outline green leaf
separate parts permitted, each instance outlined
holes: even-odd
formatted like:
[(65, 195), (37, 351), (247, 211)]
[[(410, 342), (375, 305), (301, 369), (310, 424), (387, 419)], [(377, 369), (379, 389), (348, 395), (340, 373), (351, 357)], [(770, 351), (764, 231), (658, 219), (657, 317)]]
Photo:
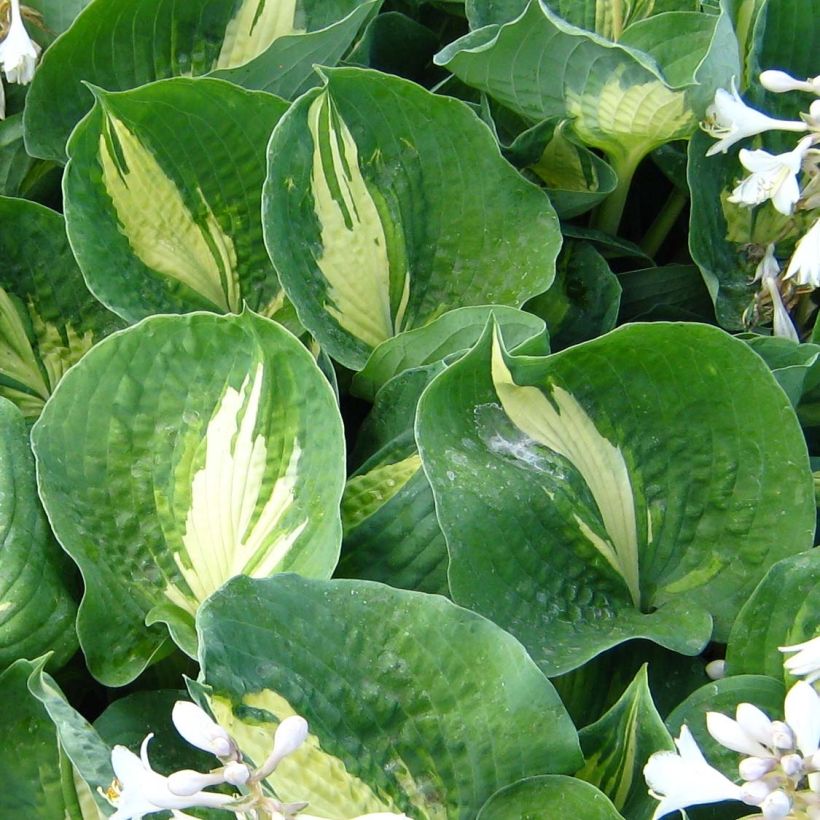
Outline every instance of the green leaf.
[(623, 289), (618, 322), (622, 323), (638, 320), (684, 320), (714, 323), (714, 308), (700, 272), (696, 266), (671, 264), (658, 267), (643, 268), (619, 274), (618, 279)]
[(725, 640), (736, 613), (771, 563), (811, 546), (815, 515), (812, 482), (801, 432), (787, 400), (763, 362), (741, 342), (707, 325), (658, 324), (631, 325), (546, 358), (509, 356), (489, 329), (474, 350), (438, 376), (420, 400), (415, 433), (450, 555), (449, 583), (454, 600), (486, 615), (520, 638), (547, 675), (569, 671), (603, 650), (631, 638), (646, 637), (679, 653), (697, 654), (709, 638), (714, 616), (716, 640)]
[(0, 197), (0, 260), (0, 395), (14, 402), (28, 419), (35, 419), (65, 371), (85, 354), (96, 341), (122, 325), (119, 319), (102, 307), (87, 289), (68, 245), (63, 218), (55, 212), (29, 201)]
[(614, 328), (618, 314), (621, 292), (621, 285), (604, 258), (591, 244), (571, 240), (566, 242), (558, 259), (556, 279), (549, 290), (529, 301), (526, 306), (528, 310), (545, 320), (549, 329), (554, 348), (560, 349), (603, 334)]
[(27, 155), (23, 142), (23, 130), (22, 113), (8, 116), (5, 120), (0, 121), (0, 196), (18, 196), (23, 188), (26, 177), (37, 161)]
[(110, 749), (89, 722), (70, 705), (52, 677), (43, 671), (43, 661), (33, 664), (27, 683), (29, 692), (42, 704), (56, 730), (60, 746), (78, 775), (90, 788), (90, 796), (106, 816), (112, 813), (111, 807), (97, 790), (108, 790), (114, 779), (114, 772), (111, 763)]
[(556, 216), (545, 194), (519, 176), (501, 157), (489, 131), (465, 103), (434, 95), (407, 81), (363, 69), (328, 70), (324, 88), (306, 93), (285, 115), (271, 138), (263, 211), (267, 247), (284, 288), (304, 324), (331, 357), (353, 370), (361, 369), (376, 346), (400, 332), (425, 325), (451, 308), (495, 303), (516, 306), (550, 286), (560, 239)]
[(440, 364), (410, 370), (394, 378), (377, 394), (374, 409), (363, 426), (363, 436), (384, 439), (384, 444), (348, 479), (342, 501), (343, 548), (336, 576), (380, 581), (400, 588), (449, 595), (446, 575), (448, 562), (446, 543), (437, 520), (432, 490), (421, 466), (412, 430), (418, 397), (431, 379), (442, 368)]
[[(87, 112), (93, 100), (80, 83), (85, 80), (109, 91), (122, 91), (171, 77), (196, 76), (243, 67), (236, 75), (226, 72), (226, 78), (280, 93), (295, 92), (311, 81), (313, 63), (335, 62), (374, 7), (372, 0), (309, 0), (287, 0), (260, 4), (259, 0), (141, 0), (95, 0), (77, 18), (69, 29), (44, 55), (29, 92), (24, 116), (27, 149), (31, 155), (64, 162), (65, 144), (74, 126)], [(367, 12), (353, 14), (359, 6), (367, 6)]]
[[(616, 44), (561, 18), (541, 0), (534, 0), (520, 17), (511, 22), (478, 29), (446, 47), (435, 59), (468, 84), (484, 91), (534, 122), (556, 116), (572, 118), (574, 131), (585, 144), (603, 149), (612, 159), (617, 173), (629, 175), (641, 157), (664, 143), (690, 136), (716, 88), (728, 84), (732, 74), (737, 74), (737, 49), (731, 24), (726, 13), (716, 17), (693, 12), (678, 12), (660, 15), (637, 25), (651, 29), (651, 36), (641, 38), (635, 26), (630, 30), (638, 46)], [(652, 55), (641, 49), (653, 45)]]
[[(270, 92), (291, 100), (318, 84), (319, 77), (313, 68), (318, 65), (327, 66), (336, 65), (355, 41), (360, 30), (374, 18), (382, 4), (382, 0), (356, 0), (361, 3), (340, 20), (324, 28), (306, 33), (296, 33), (280, 37), (267, 50), (251, 61), (238, 67), (213, 71), (210, 76), (230, 81), (246, 88)], [(352, 2), (342, 2), (342, 6), (349, 8)], [(280, 5), (287, 7), (289, 3), (280, 1)], [(323, 0), (314, 0), (315, 6)]]
[(543, 320), (523, 311), (503, 306), (477, 306), (452, 310), (435, 319), (426, 326), (399, 334), (381, 343), (371, 354), (362, 370), (354, 376), (351, 386), (352, 393), (373, 402), (378, 391), (393, 377), (407, 370), (441, 361), (452, 354), (464, 352), (475, 344), (480, 337), (490, 315), (495, 317), (509, 346), (513, 348), (527, 340), (545, 334), (546, 328)]
[(743, 702), (751, 703), (761, 709), (772, 719), (783, 720), (783, 703), (785, 692), (783, 684), (768, 677), (753, 675), (739, 675), (712, 682), (700, 688), (680, 704), (668, 717), (666, 725), (673, 736), (678, 738), (682, 724), (688, 726), (708, 762), (731, 779), (737, 779), (737, 766), (743, 756), (723, 746), (711, 737), (706, 727), (706, 712), (711, 711), (721, 712), (734, 718), (737, 705)]
[[(67, 30), (78, 14), (89, 4), (92, 0), (29, 0), (24, 4), (42, 14), (42, 23), (48, 34), (60, 34)], [(39, 28), (32, 26), (28, 26), (32, 35), (39, 33)]]
[(27, 660), (18, 660), (0, 675), (0, 735), (4, 739), (0, 749), (0, 764), (8, 774), (0, 795), (0, 814), (9, 817), (24, 817), (30, 820), (49, 820), (64, 816), (64, 804), (61, 782), (60, 759), (55, 728), (44, 708), (28, 691), (27, 682), (36, 664)]
[(797, 408), (805, 390), (817, 376), (820, 345), (810, 343), (800, 344), (782, 337), (747, 336), (743, 339), (766, 361), (776, 379), (789, 398), (793, 407)]
[(602, 201), (615, 190), (618, 180), (611, 166), (589, 149), (573, 134), (569, 121), (556, 117), (537, 124), (518, 134), (508, 146), (501, 146), (505, 157), (519, 168), (526, 168), (543, 181), (559, 216), (563, 219), (568, 219), (586, 212)]
[(657, 803), (649, 796), (642, 774), (643, 767), (651, 754), (664, 749), (675, 751), (674, 743), (654, 704), (648, 683), (647, 666), (644, 665), (621, 697), (605, 715), (579, 733), (585, 763), (575, 776), (598, 787), (612, 800), (615, 807), (629, 820), (651, 820)]
[(741, 610), (730, 635), (726, 658), (729, 673), (733, 675), (748, 674), (765, 674), (779, 680), (793, 680), (783, 669), (783, 661), (792, 655), (779, 652), (777, 647), (797, 644), (814, 638), (820, 631), (820, 551), (811, 550), (805, 553), (785, 559), (773, 565)]
[(79, 639), (92, 673), (111, 686), (134, 679), (161, 649), (167, 632), (145, 622), (166, 621), (185, 650), (193, 643), (192, 617), (200, 603), (226, 580), (237, 573), (266, 576), (287, 569), (321, 577), (329, 576), (337, 560), (341, 530), (337, 509), (343, 483), (343, 446), (341, 424), (334, 396), (310, 354), (295, 338), (275, 323), (250, 313), (229, 317), (203, 313), (151, 318), (102, 342), (64, 378), (33, 431), (41, 493), (57, 537), (82, 570), (86, 589), (78, 620)]
[(587, 820), (618, 820), (622, 817), (606, 796), (593, 786), (580, 780), (562, 775), (544, 775), (521, 780), (500, 790), (489, 799), (478, 814), (476, 820), (510, 820), (514, 817), (529, 820), (554, 820), (558, 818), (578, 817)]
[(77, 649), (74, 621), (77, 608), (67, 584), (73, 580), (70, 563), (54, 539), (38, 497), (27, 426), (19, 410), (7, 400), (0, 398), (0, 670), (21, 658), (33, 658), (51, 650), (50, 664), (54, 669), (66, 662)]
[[(575, 731), (551, 684), (543, 677), (519, 643), (491, 623), (441, 597), (407, 592), (363, 581), (310, 581), (291, 574), (264, 580), (235, 578), (203, 604), (198, 617), (204, 682), (213, 689), (210, 703), (215, 715), (253, 759), (260, 760), (270, 751), (272, 732), (279, 721), (295, 712), (307, 718), (312, 733), (304, 746), (281, 763), (270, 780), (281, 800), (309, 800), (312, 812), (337, 820), (368, 812), (405, 811), (416, 817), (473, 819), (484, 802), (501, 786), (533, 774), (572, 771), (581, 761)], [(527, 736), (525, 754), (520, 743)]]
[(262, 243), (261, 190), (265, 175), (265, 148), (269, 135), (287, 107), (286, 102), (267, 94), (246, 91), (223, 81), (177, 78), (117, 94), (95, 90), (95, 107), (75, 130), (68, 147), (70, 157), (64, 181), (68, 236), (90, 288), (110, 308), (131, 323), (152, 314), (204, 309), (238, 313), (244, 303), (265, 315), (272, 315), (283, 305), (283, 294)]

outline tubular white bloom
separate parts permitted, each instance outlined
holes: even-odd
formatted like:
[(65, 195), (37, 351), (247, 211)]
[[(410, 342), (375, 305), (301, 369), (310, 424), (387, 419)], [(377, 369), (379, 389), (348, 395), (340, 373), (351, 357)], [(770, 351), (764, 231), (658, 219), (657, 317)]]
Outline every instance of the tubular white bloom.
[(773, 332), (775, 336), (787, 338), (799, 343), (799, 337), (787, 309), (784, 304), (775, 278), (766, 276), (763, 280), (763, 285), (766, 289), (771, 299), (773, 308)]
[(679, 752), (663, 751), (654, 753), (645, 766), (643, 772), (651, 794), (660, 800), (652, 820), (690, 806), (730, 800), (742, 800), (742, 789), (708, 764), (687, 727), (682, 726), (679, 738), (674, 741)]
[(112, 801), (117, 809), (109, 820), (139, 820), (146, 814), (163, 810), (178, 810), (197, 807), (212, 808), (220, 808), (233, 801), (232, 796), (199, 791), (183, 796), (175, 794), (168, 788), (168, 778), (154, 772), (150, 765), (147, 754), (147, 747), (153, 735), (149, 734), (142, 743), (139, 757), (124, 746), (114, 746), (111, 758), (118, 784), (117, 793)]
[(767, 278), (776, 278), (781, 270), (774, 253), (775, 247), (775, 243), (769, 243), (764, 254), (763, 258), (758, 265), (756, 269), (753, 281), (761, 281)]
[(728, 749), (748, 755), (759, 757), (766, 757), (770, 755), (770, 751), (743, 728), (740, 723), (721, 713), (713, 712), (708, 712), (706, 716), (707, 729), (712, 737), (719, 743)]
[(728, 198), (728, 202), (748, 206), (758, 205), (770, 199), (777, 210), (784, 215), (790, 215), (800, 197), (800, 188), (797, 176), (801, 170), (803, 159), (813, 142), (813, 134), (801, 139), (794, 150), (778, 155), (774, 155), (762, 149), (752, 150), (740, 149), (739, 158), (743, 166), (753, 173), (740, 182)]
[(305, 719), (297, 715), (293, 715), (282, 720), (275, 732), (273, 749), (267, 759), (254, 774), (254, 780), (261, 780), (273, 772), (283, 758), (291, 754), (303, 744), (308, 734), (308, 725)]
[(783, 130), (805, 132), (809, 127), (806, 122), (780, 120), (774, 119), (746, 105), (739, 95), (733, 78), (731, 84), (731, 90), (717, 89), (713, 103), (707, 110), (707, 119), (702, 126), (707, 133), (720, 140), (706, 152), (707, 157), (721, 152), (726, 153), (729, 147), (745, 138), (771, 130)]
[(798, 80), (787, 73), (779, 70), (765, 70), (759, 76), (759, 80), (761, 85), (768, 90), (777, 93), (781, 93), (796, 90), (805, 91), (820, 96), (820, 76), (815, 77), (804, 80)]
[(194, 703), (187, 701), (177, 701), (174, 705), (172, 712), (172, 720), (178, 732), (187, 742), (196, 747), (222, 758), (230, 756), (235, 750), (234, 744), (228, 733), (202, 709)]
[(10, 25), (6, 36), (0, 44), (0, 63), (8, 81), (13, 83), (26, 84), (30, 83), (33, 78), (37, 59), (41, 51), (41, 47), (29, 37), (22, 19), (19, 0), (11, 0), (11, 8)]
[(814, 687), (804, 681), (798, 681), (789, 691), (786, 696), (784, 706), (786, 720), (794, 735), (796, 745), (805, 757), (810, 757), (817, 751), (820, 744), (820, 695), (815, 691)]
[[(798, 285), (816, 288), (820, 287), (820, 218), (818, 218), (807, 232), (800, 240), (797, 245), (784, 275), (784, 279), (795, 277)], [(820, 654), (820, 649), (815, 649), (816, 657)], [(786, 664), (787, 670), (791, 671), (788, 666), (789, 660)], [(820, 673), (813, 678), (820, 677)]]
[(784, 667), (790, 674), (796, 677), (804, 677), (807, 683), (811, 683), (820, 678), (820, 634), (818, 636), (808, 641), (795, 645), (778, 647), (779, 651), (786, 653), (797, 653), (784, 661)]

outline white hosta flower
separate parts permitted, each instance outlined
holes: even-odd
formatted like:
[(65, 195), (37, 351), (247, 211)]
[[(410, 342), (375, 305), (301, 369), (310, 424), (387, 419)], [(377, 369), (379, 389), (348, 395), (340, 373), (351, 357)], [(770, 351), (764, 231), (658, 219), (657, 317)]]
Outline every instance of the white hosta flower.
[(719, 680), (726, 677), (726, 663), (725, 659), (719, 659), (709, 662), (705, 667), (705, 674), (712, 680)]
[(149, 734), (143, 741), (139, 757), (124, 746), (114, 746), (111, 758), (116, 777), (116, 782), (108, 794), (116, 810), (109, 820), (139, 820), (146, 814), (163, 810), (179, 810), (198, 807), (209, 808), (221, 808), (235, 799), (228, 795), (196, 791), (187, 795), (177, 795), (170, 790), (167, 778), (152, 769), (148, 760), (147, 747), (153, 735)]
[(229, 734), (202, 709), (194, 703), (187, 701), (176, 701), (172, 711), (172, 720), (178, 732), (187, 742), (196, 747), (222, 758), (230, 757), (235, 753), (236, 748)]
[(6, 36), (0, 44), (0, 65), (5, 73), (8, 82), (27, 84), (33, 79), (36, 62), (41, 50), (40, 46), (29, 37), (22, 19), (19, 0), (11, 0), (11, 7), (10, 24)]
[(816, 288), (820, 287), (820, 218), (818, 218), (809, 230), (800, 240), (797, 245), (784, 275), (784, 280), (794, 277), (798, 285)]
[(773, 322), (773, 332), (775, 336), (791, 339), (793, 341), (799, 343), (800, 339), (798, 334), (783, 301), (778, 285), (777, 279), (770, 276), (765, 276), (762, 281), (763, 286), (769, 295), (772, 303), (773, 313), (772, 324)]
[(807, 758), (814, 755), (820, 745), (820, 696), (812, 686), (804, 681), (798, 681), (789, 691), (786, 696), (784, 706), (786, 722), (793, 733), (795, 746)]
[(728, 198), (728, 202), (748, 206), (758, 205), (770, 199), (777, 210), (784, 215), (790, 215), (800, 197), (800, 188), (797, 176), (800, 172), (804, 156), (813, 143), (814, 137), (810, 135), (801, 140), (794, 150), (776, 156), (762, 149), (754, 150), (740, 149), (739, 158), (743, 166), (753, 173), (740, 182)]
[(787, 73), (779, 70), (766, 70), (761, 73), (759, 77), (760, 84), (768, 90), (777, 93), (781, 93), (796, 90), (805, 91), (820, 96), (820, 76), (815, 77), (804, 80), (798, 80)]
[[(747, 755), (764, 758), (771, 755), (770, 750), (755, 737), (755, 733), (747, 730), (740, 719), (734, 720), (724, 714), (715, 712), (708, 712), (706, 717), (707, 721), (707, 728), (711, 736), (724, 747)], [(742, 717), (738, 713), (738, 718)]]
[(707, 763), (688, 728), (683, 725), (679, 738), (674, 741), (679, 752), (665, 751), (657, 752), (652, 755), (643, 770), (650, 792), (661, 801), (653, 816), (653, 820), (690, 806), (730, 800), (742, 800), (742, 789)]
[(782, 653), (796, 653), (784, 661), (784, 668), (792, 675), (796, 677), (803, 677), (809, 685), (820, 678), (820, 634), (818, 636), (808, 641), (795, 645), (778, 647)]
[(733, 78), (730, 91), (718, 89), (713, 103), (707, 110), (707, 117), (702, 126), (707, 133), (720, 140), (706, 152), (707, 156), (726, 151), (739, 140), (771, 130), (783, 130), (805, 132), (809, 127), (806, 122), (780, 120), (772, 118), (746, 105), (738, 93)]

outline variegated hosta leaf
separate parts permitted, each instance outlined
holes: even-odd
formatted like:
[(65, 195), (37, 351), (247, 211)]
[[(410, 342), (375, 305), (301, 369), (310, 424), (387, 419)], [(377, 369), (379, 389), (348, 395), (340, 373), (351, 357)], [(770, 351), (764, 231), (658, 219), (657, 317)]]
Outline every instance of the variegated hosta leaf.
[(248, 312), (231, 318), (204, 314), (152, 318), (99, 344), (64, 380), (33, 430), (42, 496), (59, 540), (80, 566), (87, 587), (77, 623), (80, 640), (91, 671), (103, 681), (123, 683), (137, 676), (168, 637), (161, 627), (146, 629), (144, 622), (167, 621), (174, 637), (189, 653), (195, 649), (191, 619), (199, 604), (228, 578), (240, 573), (263, 577), (290, 568), (309, 576), (329, 577), (337, 560), (341, 533), (337, 507), (343, 483), (343, 446), (340, 419), (332, 391), (307, 350), (281, 326)]
[(44, 54), (28, 96), (25, 112), (26, 144), (31, 155), (64, 162), (65, 144), (74, 126), (90, 108), (93, 100), (81, 83), (87, 81), (110, 91), (122, 91), (170, 77), (214, 74), (242, 85), (284, 95), (300, 92), (316, 82), (313, 64), (335, 64), (352, 43), (359, 29), (377, 6), (370, 0), (197, 0), (97, 0), (84, 9), (66, 33)]
[(646, 665), (644, 665), (620, 698), (599, 720), (581, 730), (579, 735), (586, 763), (575, 775), (596, 786), (606, 794), (623, 816), (635, 820), (651, 820), (658, 802), (648, 794), (642, 771), (651, 753), (666, 749), (674, 752), (675, 746), (654, 704), (648, 682)]
[(236, 578), (210, 598), (199, 612), (202, 674), (216, 718), (256, 762), (268, 755), (277, 723), (295, 712), (307, 718), (311, 733), (305, 745), (279, 765), (270, 780), (282, 801), (310, 801), (310, 810), (320, 816), (340, 820), (371, 812), (404, 812), (419, 820), (473, 820), (485, 800), (503, 785), (533, 774), (572, 771), (581, 761), (575, 730), (554, 690), (517, 641), (491, 623), (441, 597), (403, 591), (365, 581), (315, 581), (288, 574), (265, 580)]
[(810, 550), (804, 554), (785, 559), (773, 566), (741, 610), (730, 635), (727, 650), (728, 672), (733, 675), (752, 674), (765, 674), (778, 679), (785, 679), (790, 686), (794, 679), (783, 669), (784, 660), (794, 654), (778, 652), (778, 647), (799, 644), (820, 635), (820, 551)]
[(815, 519), (813, 489), (804, 443), (793, 409), (763, 362), (741, 342), (707, 325), (632, 325), (546, 358), (510, 357), (489, 330), (473, 351), (438, 376), (421, 398), (416, 426), (418, 444), (450, 555), (449, 583), (454, 600), (478, 610), (519, 636), (548, 675), (569, 671), (609, 646), (643, 636), (683, 654), (696, 654), (710, 637), (713, 616), (716, 640), (725, 640), (737, 611), (772, 563), (811, 546)]
[(273, 95), (247, 91), (219, 80), (174, 78), (114, 95), (96, 89), (96, 105), (71, 136), (65, 181), (66, 217), (69, 237), (89, 286), (104, 303), (130, 322), (149, 315), (203, 309), (238, 313), (244, 304), (266, 315), (274, 315), (285, 299), (262, 242), (261, 190), (265, 175), (265, 147), (273, 128), (288, 106)]
[(30, 448), (27, 426), (21, 413), (10, 401), (0, 398), (0, 671), (19, 658), (32, 658), (52, 650), (51, 666), (59, 667), (73, 655), (77, 647), (74, 623), (77, 608), (69, 588), (72, 567), (53, 537), (37, 494), (34, 461)]
[(434, 95), (404, 80), (361, 69), (328, 70), (324, 88), (305, 94), (287, 111), (270, 142), (268, 175), (263, 200), (266, 244), (285, 290), (303, 323), (331, 356), (349, 368), (361, 369), (374, 348), (402, 331), (420, 327), (453, 307), (493, 303), (516, 306), (550, 286), (560, 240), (557, 219), (546, 195), (524, 180), (502, 159), (489, 131), (463, 102)]
[(13, 401), (28, 419), (35, 419), (65, 371), (88, 351), (94, 343), (110, 332), (122, 326), (120, 320), (101, 306), (87, 289), (66, 240), (64, 220), (60, 215), (35, 203), (24, 200), (0, 197), (0, 359), (0, 396)]
[(524, 779), (505, 787), (492, 796), (482, 808), (475, 820), (511, 820), (515, 818), (530, 820), (552, 820), (575, 817), (585, 820), (621, 820), (621, 816), (606, 796), (593, 786), (578, 779), (561, 775), (542, 775)]
[(506, 343), (513, 349), (525, 345), (529, 353), (547, 353), (549, 348), (543, 322), (535, 316), (510, 308), (494, 306), (456, 309), (420, 329), (403, 333), (378, 347), (353, 383), (363, 392), (371, 390), (383, 379), (387, 381), (374, 395), (374, 406), (361, 428), (352, 461), (359, 466), (348, 480), (342, 502), (343, 548), (337, 575), (381, 581), (396, 587), (447, 594), (447, 549), (437, 520), (432, 492), (420, 463), (413, 430), (418, 400), (425, 387), (444, 366), (444, 360), (453, 361), (479, 338), (489, 314), (496, 318)]
[(505, 105), (536, 122), (554, 116), (572, 117), (574, 131), (586, 144), (603, 149), (611, 156), (617, 170), (626, 172), (652, 149), (672, 140), (688, 137), (694, 130), (717, 86), (726, 85), (737, 70), (737, 49), (728, 15), (712, 16), (694, 12), (678, 12), (652, 17), (633, 26), (622, 44), (616, 44), (561, 18), (542, 0), (534, 0), (519, 18), (502, 26), (493, 25), (476, 30), (446, 47), (435, 59), (468, 84), (485, 91)]

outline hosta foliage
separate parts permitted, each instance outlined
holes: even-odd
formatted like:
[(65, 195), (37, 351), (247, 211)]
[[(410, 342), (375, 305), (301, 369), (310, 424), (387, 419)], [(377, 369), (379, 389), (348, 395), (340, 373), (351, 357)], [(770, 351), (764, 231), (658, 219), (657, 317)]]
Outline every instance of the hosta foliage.
[(190, 652), (195, 648), (191, 619), (201, 601), (237, 572), (261, 576), (288, 569), (321, 577), (330, 576), (338, 556), (340, 528), (337, 507), (342, 481), (342, 434), (332, 391), (309, 354), (288, 332), (269, 320), (248, 313), (223, 319), (210, 314), (151, 318), (95, 347), (64, 380), (33, 433), (42, 495), (58, 538), (82, 569), (86, 590), (77, 625), (80, 641), (95, 673), (105, 680), (124, 682), (136, 676), (161, 648), (167, 636), (163, 627), (146, 628), (146, 622), (167, 621), (176, 640)]
[[(296, 101), (275, 130), (268, 149), (268, 177), (263, 198), (266, 242), (283, 286), (305, 326), (339, 363), (360, 370), (375, 347), (399, 333), (425, 325), (451, 308), (494, 303), (518, 306), (551, 285), (560, 240), (556, 216), (545, 194), (524, 180), (502, 158), (488, 131), (465, 104), (434, 95), (410, 83), (371, 72), (349, 69), (326, 71), (325, 85)], [(520, 236), (514, 244), (507, 239), (512, 230)], [(293, 242), (294, 229), (303, 239)]]
[[(757, 356), (719, 331), (697, 325), (634, 325), (546, 358), (509, 357), (498, 335), (488, 329), (474, 350), (437, 378), (420, 401), (417, 425), (419, 445), (450, 552), (449, 585), (456, 601), (479, 610), (518, 635), (545, 671), (554, 675), (572, 669), (606, 648), (633, 637), (647, 637), (679, 652), (697, 654), (713, 633), (724, 641), (736, 613), (770, 562), (810, 547), (814, 524), (814, 501), (805, 466), (805, 447), (784, 395)], [(697, 418), (701, 435), (692, 437), (690, 420)], [(788, 493), (788, 514), (778, 499)], [(699, 364), (708, 351), (709, 366)], [(755, 429), (753, 440), (743, 433)]]

